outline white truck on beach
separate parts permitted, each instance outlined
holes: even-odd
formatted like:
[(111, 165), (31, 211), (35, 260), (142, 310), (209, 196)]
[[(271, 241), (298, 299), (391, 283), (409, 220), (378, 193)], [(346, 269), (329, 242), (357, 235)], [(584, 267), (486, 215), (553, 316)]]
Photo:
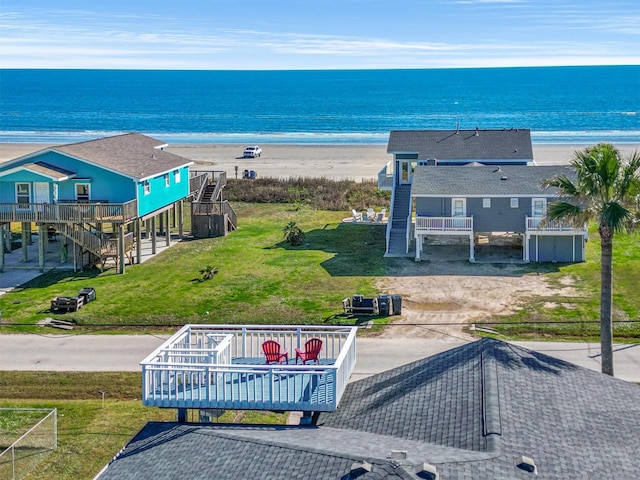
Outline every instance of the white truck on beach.
[(262, 149), (258, 146), (247, 146), (244, 150), (243, 154), (243, 158), (251, 158), (260, 157), (262, 152)]

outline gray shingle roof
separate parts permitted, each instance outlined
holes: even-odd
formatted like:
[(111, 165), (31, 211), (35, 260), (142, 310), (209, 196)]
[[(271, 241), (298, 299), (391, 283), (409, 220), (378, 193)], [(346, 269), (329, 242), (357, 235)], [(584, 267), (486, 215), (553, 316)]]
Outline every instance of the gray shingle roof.
[(552, 196), (556, 193), (557, 189), (545, 189), (541, 186), (543, 180), (552, 178), (558, 175), (565, 175), (569, 178), (573, 178), (575, 174), (574, 168), (567, 166), (502, 165), (498, 168), (497, 166), (417, 166), (412, 181), (412, 196), (487, 196), (512, 195), (528, 196), (542, 195)]
[(158, 175), (194, 163), (189, 160), (180, 156), (158, 149), (165, 143), (153, 138), (137, 133), (130, 133), (100, 139), (54, 147), (50, 149), (56, 151), (79, 158), (138, 180)]
[[(318, 427), (288, 427), (221, 425), (183, 425), (171, 423), (149, 423), (125, 448), (106, 469), (99, 480), (167, 479), (179, 477), (194, 479), (230, 479), (287, 478), (348, 479), (352, 463), (365, 460), (372, 464), (372, 471), (356, 478), (364, 479), (416, 479), (415, 468), (424, 462), (436, 465), (441, 480), (473, 478), (512, 479), (532, 477), (516, 467), (514, 460), (524, 455), (534, 459), (542, 479), (587, 478), (636, 478), (636, 454), (640, 445), (640, 387), (545, 355), (491, 339), (484, 339), (350, 384), (336, 412), (319, 416)], [(391, 450), (406, 450), (407, 460), (390, 460)]]
[(491, 130), (478, 130), (476, 136), (476, 130), (394, 130), (390, 132), (387, 150), (390, 154), (403, 153), (418, 153), (418, 159), (423, 160), (432, 159), (443, 160), (478, 160), (487, 159), (504, 160), (533, 161), (530, 129), (505, 129), (499, 130), (493, 129)]

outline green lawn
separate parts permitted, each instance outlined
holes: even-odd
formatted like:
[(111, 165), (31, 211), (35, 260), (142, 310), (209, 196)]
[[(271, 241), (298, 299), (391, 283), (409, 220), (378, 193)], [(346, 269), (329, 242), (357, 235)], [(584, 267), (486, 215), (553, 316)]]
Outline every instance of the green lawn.
[[(182, 242), (145, 263), (127, 268), (125, 275), (116, 275), (114, 268), (101, 273), (96, 270), (79, 273), (61, 272), (45, 275), (0, 298), (3, 326), (8, 323), (30, 325), (52, 314), (48, 312), (51, 299), (57, 296), (76, 295), (81, 287), (95, 287), (98, 299), (77, 312), (55, 316), (82, 326), (104, 328), (158, 325), (180, 326), (186, 323), (319, 323), (341, 310), (341, 300), (355, 293), (374, 294), (373, 281), (385, 273), (384, 246), (384, 226), (344, 225), (340, 220), (348, 214), (341, 212), (318, 211), (307, 208), (296, 210), (287, 205), (259, 204), (242, 204), (237, 207), (241, 228), (225, 238), (205, 239)], [(292, 247), (283, 242), (282, 228), (292, 220), (305, 231), (305, 245)], [(218, 272), (212, 280), (201, 281), (199, 270), (208, 266), (218, 267)], [(11, 332), (20, 330), (13, 326)]]
[[(280, 204), (247, 204), (235, 204), (240, 220), (240, 229), (225, 238), (185, 241), (163, 252), (144, 264), (127, 267), (125, 275), (117, 275), (113, 268), (101, 273), (96, 269), (81, 273), (60, 272), (45, 275), (17, 290), (0, 297), (2, 316), (1, 332), (41, 331), (42, 327), (33, 326), (37, 321), (49, 316), (77, 322), (80, 332), (132, 332), (166, 327), (171, 331), (187, 323), (300, 324), (322, 323), (341, 312), (341, 300), (356, 293), (376, 295), (374, 283), (379, 276), (400, 274), (407, 267), (416, 272), (417, 268), (411, 259), (383, 259), (385, 226), (346, 225), (340, 221), (350, 213), (326, 211)], [(528, 299), (515, 314), (486, 319), (491, 322), (499, 322), (498, 331), (511, 337), (565, 337), (597, 338), (598, 332), (599, 302), (599, 243), (596, 231), (591, 231), (587, 249), (587, 262), (568, 265), (522, 265), (522, 274), (537, 272), (559, 287), (570, 280), (578, 292), (571, 298), (556, 296)], [(637, 234), (616, 236), (614, 243), (614, 309), (616, 338), (640, 338), (640, 324), (629, 322), (638, 318), (640, 298), (636, 293), (640, 268), (640, 242)], [(81, 287), (95, 287), (98, 299), (75, 313), (53, 315), (48, 311), (52, 297), (75, 295)], [(282, 227), (293, 221), (305, 232), (305, 244), (292, 248), (283, 241)], [(218, 273), (210, 280), (202, 280), (199, 270), (208, 266), (217, 267)]]

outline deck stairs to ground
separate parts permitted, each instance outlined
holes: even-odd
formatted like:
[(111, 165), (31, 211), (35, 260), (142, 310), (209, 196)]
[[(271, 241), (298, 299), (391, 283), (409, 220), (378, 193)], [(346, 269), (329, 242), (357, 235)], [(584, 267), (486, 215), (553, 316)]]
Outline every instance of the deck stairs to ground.
[[(198, 201), (203, 202), (210, 202), (215, 201), (221, 198), (214, 198), (214, 194), (216, 191), (217, 182), (212, 184), (208, 184), (204, 189)], [(216, 196), (221, 197), (221, 190), (220, 188)]]
[(396, 185), (393, 193), (391, 215), (389, 222), (390, 226), (388, 231), (389, 237), (386, 254), (384, 255), (389, 257), (398, 256), (407, 256), (408, 249), (407, 240), (407, 221), (411, 213), (411, 184), (404, 184), (402, 185)]
[[(112, 235), (102, 232), (90, 224), (82, 224), (56, 223), (51, 225), (58, 232), (71, 240), (85, 251), (87, 251), (94, 255), (100, 263), (104, 266), (106, 260), (112, 258), (118, 259), (118, 239)], [(127, 233), (124, 240), (125, 244), (125, 254), (129, 257), (130, 263), (133, 263), (131, 256), (131, 251), (135, 244), (133, 233)]]
[(200, 187), (194, 199), (192, 206), (192, 215), (196, 214), (203, 215), (224, 215), (226, 218), (226, 231), (230, 232), (237, 229), (237, 215), (231, 206), (227, 202), (222, 200), (222, 194), (224, 186), (226, 186), (226, 172), (209, 172), (206, 180), (206, 184)]
[(101, 256), (104, 246), (105, 234), (88, 224), (80, 224), (58, 223), (52, 225), (57, 231), (74, 242), (82, 248), (98, 256)]

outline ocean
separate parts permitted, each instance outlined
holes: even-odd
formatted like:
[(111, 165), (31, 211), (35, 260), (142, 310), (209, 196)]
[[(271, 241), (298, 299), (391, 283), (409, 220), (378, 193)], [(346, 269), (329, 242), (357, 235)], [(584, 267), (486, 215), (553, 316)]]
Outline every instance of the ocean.
[(640, 66), (598, 66), (594, 67), (539, 67), (460, 69), (293, 71), (176, 71), (134, 70), (0, 70), (0, 142), (68, 143), (134, 131), (145, 133), (170, 143), (386, 144), (390, 129), (420, 129), (529, 128), (535, 144), (640, 143)]

